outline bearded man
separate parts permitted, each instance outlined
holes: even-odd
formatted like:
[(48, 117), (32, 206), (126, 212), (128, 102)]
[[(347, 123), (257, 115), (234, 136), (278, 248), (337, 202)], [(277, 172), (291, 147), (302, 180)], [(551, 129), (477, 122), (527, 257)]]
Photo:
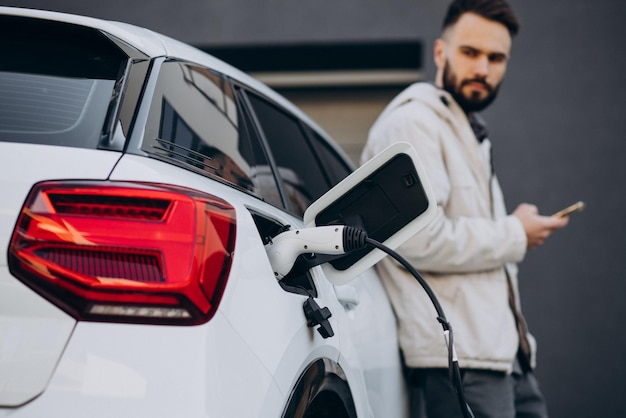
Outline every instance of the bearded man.
[[(523, 202), (511, 214), (507, 214), (502, 193), (494, 172), (491, 159), (491, 143), (478, 113), (490, 105), (496, 97), (507, 68), (513, 37), (518, 33), (519, 23), (505, 0), (455, 0), (449, 7), (443, 23), (441, 37), (434, 43), (434, 56), (437, 72), (434, 84), (422, 82), (411, 85), (392, 100), (372, 126), (362, 157), (363, 163), (395, 141), (409, 142), (415, 148), (423, 164), (437, 200), (437, 215), (431, 224), (400, 248), (399, 252), (421, 272), (439, 300), (454, 331), (454, 342), (461, 372), (464, 395), (475, 417), (511, 418), (520, 417), (547, 417), (547, 409), (533, 372), (536, 346), (521, 313), (517, 280), (517, 266), (528, 250), (541, 245), (552, 232), (565, 226), (569, 219), (540, 215), (536, 206)], [(400, 265), (386, 257), (378, 266), (398, 320), (399, 340), (410, 384), (419, 386), (423, 394), (423, 406), (428, 418), (463, 417), (448, 375), (448, 351), (434, 310), (426, 294), (415, 279)], [(413, 416), (419, 416), (412, 404)]]

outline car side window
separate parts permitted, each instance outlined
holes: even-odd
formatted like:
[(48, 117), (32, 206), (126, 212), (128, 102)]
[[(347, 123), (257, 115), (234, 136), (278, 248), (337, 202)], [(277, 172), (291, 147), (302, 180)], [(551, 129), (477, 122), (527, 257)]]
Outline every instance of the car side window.
[(334, 186), (346, 177), (352, 172), (352, 169), (343, 158), (338, 155), (321, 135), (312, 129), (308, 128), (306, 130), (312, 140), (312, 144), (316, 154), (320, 162), (324, 167), (328, 178), (330, 187)]
[(248, 134), (248, 128), (229, 82), (218, 72), (193, 64), (170, 60), (161, 65), (145, 131), (142, 149), (149, 154), (188, 169), (217, 179), (277, 205), (281, 203), (274, 178), (265, 174), (269, 165), (260, 145), (251, 143), (256, 138)]
[(262, 131), (265, 140), (269, 147), (281, 181), (283, 191), (287, 201), (288, 211), (301, 217), (309, 204), (329, 189), (329, 181), (316, 156), (298, 120), (272, 103), (255, 94), (248, 92), (247, 95)]

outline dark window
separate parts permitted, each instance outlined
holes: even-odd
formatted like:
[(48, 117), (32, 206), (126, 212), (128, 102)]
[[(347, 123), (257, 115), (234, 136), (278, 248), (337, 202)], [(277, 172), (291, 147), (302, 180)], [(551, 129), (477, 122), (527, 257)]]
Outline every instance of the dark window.
[(0, 62), (0, 141), (23, 142), (91, 148), (96, 148), (108, 133), (109, 118), (119, 91), (113, 91), (121, 86), (115, 82), (121, 79), (128, 62), (128, 57), (109, 39), (96, 30), (64, 23), (10, 16), (1, 16), (0, 21), (0, 36), (3, 56)]
[(289, 211), (301, 217), (309, 204), (329, 189), (329, 181), (321, 167), (313, 150), (310, 145), (298, 120), (266, 100), (254, 94), (249, 93), (248, 96), (270, 149), (280, 177), (283, 191), (286, 195)]
[(248, 110), (243, 103), (239, 103), (241, 119), (240, 128), (240, 134), (242, 138), (247, 138), (247, 142), (252, 146), (249, 148), (250, 158), (255, 160), (254, 172), (255, 182), (262, 197), (266, 201), (277, 207), (284, 208), (285, 204), (277, 187), (277, 180), (267, 158), (256, 127)]
[(339, 156), (335, 150), (334, 151), (327, 141), (323, 139), (321, 135), (311, 129), (307, 129), (307, 132), (311, 135), (313, 147), (320, 162), (324, 167), (330, 182), (330, 187), (334, 186), (342, 180), (352, 172), (352, 169), (340, 155)]
[(203, 174), (215, 177), (277, 205), (281, 205), (275, 181), (260, 145), (250, 141), (259, 141), (250, 131), (246, 119), (236, 101), (230, 83), (220, 74), (200, 66), (171, 60), (162, 63), (147, 122), (142, 149), (150, 154)]

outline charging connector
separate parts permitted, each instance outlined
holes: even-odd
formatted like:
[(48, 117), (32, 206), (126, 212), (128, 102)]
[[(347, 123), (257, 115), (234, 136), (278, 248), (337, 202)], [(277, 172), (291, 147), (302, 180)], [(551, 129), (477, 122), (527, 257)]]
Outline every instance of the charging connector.
[(333, 225), (284, 231), (272, 239), (265, 247), (276, 278), (281, 281), (291, 271), (298, 256), (302, 254), (315, 254), (342, 255), (365, 247), (367, 235), (364, 231), (353, 227), (340, 225)]

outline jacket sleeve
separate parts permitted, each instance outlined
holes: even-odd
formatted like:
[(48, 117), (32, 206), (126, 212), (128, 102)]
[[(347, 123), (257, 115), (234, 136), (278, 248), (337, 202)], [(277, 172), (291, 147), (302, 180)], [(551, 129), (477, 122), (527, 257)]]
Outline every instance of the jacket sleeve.
[(400, 247), (398, 251), (413, 265), (419, 270), (435, 273), (468, 273), (498, 268), (509, 262), (518, 262), (522, 260), (526, 251), (526, 240), (525, 233), (521, 224), (517, 218), (511, 215), (496, 219), (465, 217), (450, 219), (445, 216), (442, 209), (438, 207), (435, 219), (425, 228)]
[(438, 207), (435, 219), (423, 230), (400, 247), (397, 251), (419, 270), (435, 273), (467, 273), (498, 268), (509, 262), (520, 262), (526, 253), (526, 236), (520, 221), (516, 217), (511, 215), (495, 219), (479, 216), (447, 217), (444, 210), (452, 192), (450, 179), (446, 166), (440, 141), (439, 123), (428, 123), (423, 121), (440, 120), (439, 116), (428, 110), (417, 106), (405, 105), (390, 113), (385, 121), (374, 127), (371, 133), (369, 142), (386, 144), (397, 141), (405, 141), (413, 145), (424, 167), (435, 195)]

